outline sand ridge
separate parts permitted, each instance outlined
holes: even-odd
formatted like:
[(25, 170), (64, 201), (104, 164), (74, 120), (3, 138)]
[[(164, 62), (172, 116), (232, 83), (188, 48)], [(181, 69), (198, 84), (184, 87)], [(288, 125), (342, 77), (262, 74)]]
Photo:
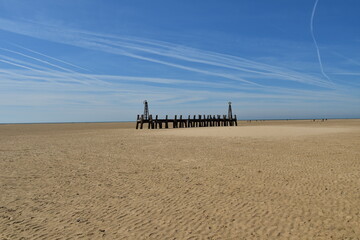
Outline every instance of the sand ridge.
[[(255, 134), (257, 128), (264, 128), (277, 133), (281, 129), (313, 129), (315, 134), (296, 135), (292, 134), (281, 137), (227, 137), (227, 128), (215, 129), (221, 137), (207, 137), (197, 133), (193, 136), (177, 134), (184, 129), (154, 130), (135, 130), (132, 123), (125, 127), (121, 123), (86, 125), (44, 125), (0, 126), (0, 239), (359, 239), (360, 235), (360, 135), (359, 130), (360, 120), (336, 120), (325, 123), (306, 121), (253, 122), (250, 128), (248, 123), (240, 122), (240, 127), (231, 129), (237, 134)], [(322, 128), (336, 129), (325, 133)]]

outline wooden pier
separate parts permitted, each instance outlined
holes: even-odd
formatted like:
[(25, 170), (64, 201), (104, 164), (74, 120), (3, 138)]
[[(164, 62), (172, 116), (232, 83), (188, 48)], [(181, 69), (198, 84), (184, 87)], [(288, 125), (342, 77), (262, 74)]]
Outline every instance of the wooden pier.
[(183, 128), (204, 127), (208, 127), (231, 126), (237, 126), (237, 115), (228, 115), (230, 116), (222, 115), (201, 115), (190, 117), (190, 115), (185, 119), (181, 114), (178, 119), (176, 114), (173, 119), (168, 118), (168, 114), (164, 119), (158, 118), (157, 114), (154, 119), (151, 115), (147, 116), (141, 115), (137, 115), (136, 129), (143, 129), (144, 124), (148, 124), (148, 129), (156, 129), (169, 128), (169, 122), (173, 128)]

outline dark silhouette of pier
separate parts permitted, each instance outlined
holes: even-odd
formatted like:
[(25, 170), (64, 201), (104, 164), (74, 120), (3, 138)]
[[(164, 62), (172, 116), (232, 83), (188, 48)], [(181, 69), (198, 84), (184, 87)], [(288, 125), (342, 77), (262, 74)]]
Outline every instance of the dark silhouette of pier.
[(149, 115), (148, 104), (146, 100), (144, 102), (144, 114), (140, 115), (137, 115), (136, 128), (137, 130), (139, 128), (143, 130), (144, 124), (148, 124), (148, 129), (156, 129), (169, 128), (169, 124), (174, 128), (183, 128), (206, 127), (234, 126), (237, 126), (237, 116), (232, 114), (231, 102), (229, 102), (228, 115), (196, 115), (190, 116), (189, 114), (187, 118), (185, 118), (181, 115), (177, 116), (176, 114), (173, 118), (169, 118), (167, 114), (165, 118), (159, 118), (157, 114), (154, 119), (150, 113)]

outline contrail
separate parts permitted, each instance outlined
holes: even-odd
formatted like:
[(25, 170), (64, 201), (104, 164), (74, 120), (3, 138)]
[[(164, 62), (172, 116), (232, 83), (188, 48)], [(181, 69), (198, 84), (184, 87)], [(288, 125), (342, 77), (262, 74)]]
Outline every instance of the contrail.
[[(1, 50), (9, 52), (25, 57), (42, 63), (59, 69), (63, 71), (62, 73), (66, 72), (71, 73), (73, 74), (72, 78), (82, 78), (87, 75), (84, 75), (72, 70), (47, 61), (19, 52), (4, 48), (0, 47), (0, 51)], [(108, 84), (108, 83), (90, 76), (88, 78), (96, 81), (97, 82), (104, 84)], [(19, 46), (17, 47), (21, 48), (26, 49), (26, 48)], [(28, 49), (27, 49), (28, 51), (33, 52), (32, 50)], [(45, 55), (43, 55), (49, 57), (47, 58), (52, 58), (52, 57)], [(45, 69), (49, 70), (48, 68)], [(40, 55), (42, 55), (41, 53)]]
[(332, 51), (333, 54), (342, 58), (345, 59), (353, 64), (360, 66), (360, 62), (353, 59), (345, 56), (336, 52)]
[[(0, 62), (6, 63), (10, 65), (16, 66), (22, 68), (35, 72), (37, 72), (43, 74), (49, 74), (56, 77), (62, 76), (63, 75), (58, 75), (55, 73), (48, 72), (31, 67), (27, 66), (26, 65), (14, 62), (12, 60), (8, 59), (9, 60), (1, 59), (7, 56), (4, 56), (0, 55)], [(76, 79), (72, 78), (73, 81), (76, 82), (84, 84), (88, 84), (89, 83)]]
[(67, 65), (83, 70), (90, 72), (91, 72), (91, 71), (87, 69), (76, 65), (59, 59), (57, 58), (52, 57), (48, 55), (41, 53), (25, 47), (19, 45), (14, 43), (9, 43), (12, 45), (17, 47), (28, 51), (34, 53), (48, 58)]
[(318, 2), (320, 0), (316, 0), (312, 11), (310, 26), (311, 31), (311, 35), (317, 51), (318, 60), (319, 62), (320, 68), (322, 75), (330, 81), (332, 80), (326, 75), (326, 74), (323, 69), (323, 67), (320, 53), (318, 45), (314, 35), (313, 28), (313, 22), (314, 16)]
[[(41, 27), (42, 25), (34, 25), (14, 22), (0, 18), (0, 29), (7, 31), (74, 46), (89, 49), (106, 52), (116, 55), (121, 55), (137, 59), (164, 65), (174, 67), (180, 69), (242, 82), (248, 84), (263, 88), (270, 87), (256, 82), (260, 75), (270, 79), (275, 78), (279, 80), (294, 81), (304, 84), (308, 84), (330, 88), (334, 88), (334, 84), (326, 75), (323, 71), (318, 47), (315, 40), (322, 72), (321, 77), (313, 76), (295, 71), (290, 69), (273, 66), (243, 58), (219, 53), (200, 50), (166, 42), (157, 41), (146, 39), (126, 37), (121, 37), (81, 31), (53, 28), (49, 29)], [(311, 21), (311, 33), (314, 40), (313, 29), (313, 18), (315, 13), (317, 0), (313, 10)], [(206, 67), (189, 65), (189, 62), (194, 62), (206, 65)], [(212, 68), (212, 66), (223, 68), (222, 71)], [(179, 59), (186, 62), (174, 61)], [(236, 72), (231, 70), (239, 70)], [(243, 75), (244, 73), (249, 75)]]

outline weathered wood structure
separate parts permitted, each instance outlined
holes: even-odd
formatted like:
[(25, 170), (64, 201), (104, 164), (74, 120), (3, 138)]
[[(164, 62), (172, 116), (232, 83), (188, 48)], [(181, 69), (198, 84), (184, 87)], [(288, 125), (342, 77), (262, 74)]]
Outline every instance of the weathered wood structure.
[(175, 115), (174, 118), (168, 118), (168, 114), (164, 119), (160, 119), (157, 114), (154, 119), (151, 114), (149, 115), (148, 111), (148, 106), (147, 101), (144, 101), (145, 106), (144, 114), (140, 115), (137, 115), (136, 128), (144, 129), (144, 124), (148, 124), (148, 129), (156, 129), (169, 128), (169, 124), (174, 128), (182, 128), (205, 127), (230, 126), (237, 126), (237, 115), (232, 115), (231, 102), (229, 104), (228, 116), (224, 115), (193, 115), (193, 118), (189, 115), (185, 119), (181, 114), (178, 119), (177, 115)]
[(143, 115), (137, 115), (136, 129), (143, 129), (144, 124), (148, 124), (148, 129), (156, 129), (169, 128), (169, 122), (173, 128), (181, 128), (202, 127), (206, 127), (229, 126), (237, 126), (237, 116), (235, 115), (231, 116), (230, 118), (225, 115), (216, 115), (218, 116), (212, 115), (198, 115), (197, 118), (195, 114), (192, 118), (188, 114), (188, 118), (183, 118), (181, 114), (178, 119), (176, 114), (173, 119), (168, 118), (167, 114), (165, 119), (159, 119), (157, 114), (155, 118), (149, 115), (149, 119), (145, 119)]

